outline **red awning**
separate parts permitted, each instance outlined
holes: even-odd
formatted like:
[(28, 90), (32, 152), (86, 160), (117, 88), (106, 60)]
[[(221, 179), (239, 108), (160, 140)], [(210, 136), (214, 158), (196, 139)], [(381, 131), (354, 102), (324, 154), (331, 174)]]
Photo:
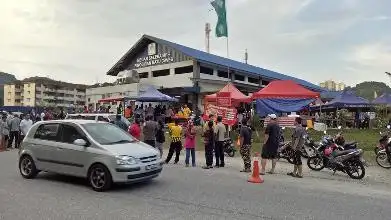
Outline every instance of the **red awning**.
[(320, 97), (320, 93), (312, 91), (307, 89), (291, 80), (276, 80), (278, 81), (273, 81), (271, 82), (265, 87), (257, 92), (253, 93), (252, 99), (271, 98), (315, 98)]
[(237, 103), (240, 102), (250, 102), (251, 100), (251, 98), (250, 97), (245, 95), (236, 88), (232, 83), (229, 83), (218, 92), (214, 94), (208, 95), (206, 95), (204, 99), (207, 101), (212, 102), (216, 102), (217, 94), (217, 93), (222, 92), (229, 92), (232, 101)]

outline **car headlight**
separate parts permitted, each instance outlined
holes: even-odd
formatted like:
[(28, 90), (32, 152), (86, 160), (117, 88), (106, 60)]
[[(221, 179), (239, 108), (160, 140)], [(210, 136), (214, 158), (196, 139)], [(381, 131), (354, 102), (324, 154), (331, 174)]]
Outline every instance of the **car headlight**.
[(117, 165), (133, 165), (139, 163), (139, 160), (136, 158), (129, 156), (116, 156), (116, 161)]

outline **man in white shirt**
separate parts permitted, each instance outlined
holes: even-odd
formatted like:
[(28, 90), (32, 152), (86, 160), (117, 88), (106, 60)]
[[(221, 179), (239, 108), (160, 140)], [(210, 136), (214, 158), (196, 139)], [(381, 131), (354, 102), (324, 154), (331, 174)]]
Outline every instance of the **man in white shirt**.
[(20, 142), (22, 141), (27, 134), (31, 127), (32, 127), (33, 123), (34, 122), (30, 119), (30, 115), (28, 114), (26, 114), (24, 118), (20, 123), (20, 132), (21, 130)]
[(46, 110), (44, 110), (40, 115), (41, 121), (44, 121), (46, 114)]

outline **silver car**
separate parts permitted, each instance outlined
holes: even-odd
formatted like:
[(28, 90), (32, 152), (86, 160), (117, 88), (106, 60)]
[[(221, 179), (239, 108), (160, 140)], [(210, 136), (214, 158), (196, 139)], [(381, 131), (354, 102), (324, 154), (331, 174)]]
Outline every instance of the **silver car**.
[(113, 124), (88, 120), (60, 120), (56, 121), (44, 121), (34, 124), (23, 141), (19, 153), (19, 168), (21, 175), (25, 178), (34, 178), (41, 171), (45, 171), (86, 178), (94, 191), (104, 191), (109, 189), (113, 183), (129, 183), (149, 180), (158, 176), (161, 172), (163, 167), (163, 163), (158, 150), (144, 143), (137, 140), (130, 135)]

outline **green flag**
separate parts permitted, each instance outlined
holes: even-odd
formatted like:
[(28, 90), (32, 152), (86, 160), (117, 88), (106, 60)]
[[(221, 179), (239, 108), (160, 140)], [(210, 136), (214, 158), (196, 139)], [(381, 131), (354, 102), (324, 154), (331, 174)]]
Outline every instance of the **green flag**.
[(226, 7), (225, 0), (215, 0), (211, 2), (211, 4), (214, 8), (217, 14), (218, 18), (218, 19), (215, 32), (217, 37), (228, 37), (228, 30), (226, 14)]

